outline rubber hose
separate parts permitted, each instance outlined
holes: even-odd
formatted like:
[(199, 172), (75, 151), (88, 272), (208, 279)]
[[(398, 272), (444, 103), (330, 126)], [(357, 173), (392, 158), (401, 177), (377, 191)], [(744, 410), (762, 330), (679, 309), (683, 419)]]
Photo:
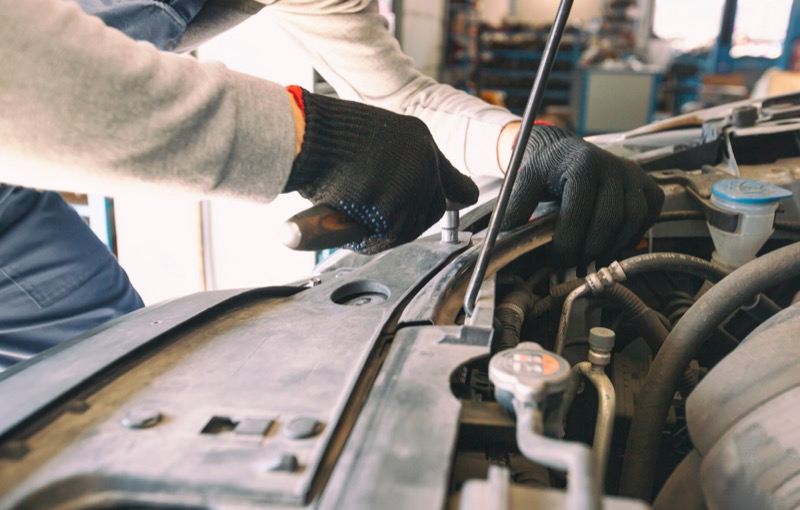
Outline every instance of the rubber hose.
[(703, 259), (689, 255), (677, 253), (661, 252), (636, 256), (619, 262), (627, 278), (643, 273), (655, 271), (674, 271), (699, 277), (711, 282), (716, 283), (727, 275), (727, 271), (723, 270)]
[(550, 310), (552, 308), (554, 300), (553, 300), (552, 296), (547, 296), (536, 303), (533, 308), (532, 313), (532, 317), (538, 317)]
[(749, 303), (759, 293), (800, 274), (800, 243), (796, 243), (761, 256), (736, 270), (705, 293), (684, 316), (671, 332), (654, 360), (640, 393), (629, 432), (622, 472), (620, 495), (651, 501), (658, 449), (662, 428), (680, 377), (701, 346), (703, 341), (721, 321), (740, 307)]
[(552, 270), (549, 266), (545, 266), (540, 268), (525, 281), (525, 286), (534, 293), (536, 286), (537, 286), (549, 277), (552, 272)]
[(554, 304), (562, 302), (569, 294), (571, 292), (585, 283), (585, 278), (580, 278), (565, 282), (561, 284), (554, 286), (550, 289), (550, 294), (537, 302), (534, 306), (532, 313), (532, 317), (538, 317), (550, 310)]
[(657, 353), (669, 332), (660, 319), (657, 313), (645, 304), (634, 292), (620, 284), (607, 288), (604, 294), (612, 299), (615, 303), (622, 307), (625, 313), (634, 324), (638, 332), (644, 339), (653, 354)]
[(534, 300), (534, 295), (526, 289), (518, 288), (509, 293), (498, 306), (496, 312), (496, 317), (499, 323), (499, 335), (497, 341), (492, 343), (492, 353), (495, 353), (512, 348), (519, 344), (522, 326), (526, 314), (532, 307)]
[(585, 278), (579, 278), (577, 279), (571, 280), (551, 287), (550, 291), (550, 295), (553, 299), (558, 301), (562, 301), (575, 289), (586, 283)]

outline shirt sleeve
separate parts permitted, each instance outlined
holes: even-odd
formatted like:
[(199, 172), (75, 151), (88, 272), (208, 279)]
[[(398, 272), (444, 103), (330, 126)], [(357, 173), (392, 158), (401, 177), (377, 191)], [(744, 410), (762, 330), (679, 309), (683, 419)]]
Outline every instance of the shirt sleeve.
[(75, 3), (58, 0), (0, 0), (0, 59), (4, 68), (0, 76), (0, 159), (4, 182), (34, 187), (114, 193), (140, 183), (164, 184), (194, 193), (268, 201), (280, 193), (287, 181), (294, 155), (295, 136), (289, 98), (282, 86), (231, 71), (220, 64), (202, 64), (191, 58), (159, 52), (152, 44), (136, 42), (81, 11)]
[(311, 55), (315, 67), (343, 98), (361, 101), (400, 113), (417, 116), (427, 124), (441, 150), (456, 167), (469, 174), (501, 176), (497, 155), (497, 140), (502, 127), (519, 118), (502, 108), (494, 106), (466, 93), (437, 82), (416, 69), (411, 58), (403, 54), (396, 39), (389, 33), (375, 3), (369, 0), (282, 0), (269, 7), (266, 15), (275, 17), (275, 23)]

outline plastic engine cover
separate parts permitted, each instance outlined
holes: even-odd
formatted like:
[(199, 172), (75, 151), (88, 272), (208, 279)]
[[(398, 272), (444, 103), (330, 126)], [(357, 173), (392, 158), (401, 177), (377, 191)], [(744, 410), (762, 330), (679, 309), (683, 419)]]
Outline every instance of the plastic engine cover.
[(748, 509), (797, 508), (800, 504), (800, 430), (798, 426), (798, 403), (800, 399), (800, 372), (797, 368), (800, 352), (800, 302), (777, 314), (752, 333), (738, 348), (715, 367), (690, 396), (687, 403), (687, 421), (693, 442), (703, 458), (701, 466), (701, 485), (709, 508)]

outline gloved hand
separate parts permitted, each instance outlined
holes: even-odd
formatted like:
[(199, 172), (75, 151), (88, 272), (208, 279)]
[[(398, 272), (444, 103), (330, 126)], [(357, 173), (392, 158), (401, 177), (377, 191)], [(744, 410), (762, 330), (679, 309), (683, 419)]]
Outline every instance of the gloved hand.
[(301, 195), (316, 204), (324, 204), (344, 212), (352, 218), (367, 227), (368, 235), (359, 242), (346, 246), (362, 253), (371, 254), (415, 239), (442, 216), (445, 210), (445, 198), (464, 204), (474, 204), (478, 197), (478, 188), (469, 178), (459, 173), (440, 152), (425, 124), (417, 118), (395, 114), (379, 108), (310, 93), (303, 89), (302, 98), (305, 114), (305, 133), (300, 153), (295, 159), (285, 191), (299, 191)]
[(558, 127), (546, 125), (534, 125), (515, 184), (502, 228), (513, 228), (527, 222), (540, 200), (560, 200), (561, 204), (555, 229), (551, 255), (555, 266), (568, 267), (587, 263), (598, 258), (612, 256), (625, 247), (635, 244), (656, 221), (664, 201), (664, 194), (658, 185), (635, 163), (618, 157)]

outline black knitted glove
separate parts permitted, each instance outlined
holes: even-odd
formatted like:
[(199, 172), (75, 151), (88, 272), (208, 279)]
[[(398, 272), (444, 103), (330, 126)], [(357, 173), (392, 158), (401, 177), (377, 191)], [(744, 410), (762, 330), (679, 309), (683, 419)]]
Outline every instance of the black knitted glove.
[(324, 204), (344, 212), (352, 218), (367, 227), (367, 237), (346, 247), (368, 255), (415, 239), (442, 216), (445, 210), (445, 198), (467, 205), (477, 202), (478, 189), (471, 180), (457, 171), (440, 152), (425, 124), (417, 118), (395, 114), (379, 108), (302, 91), (306, 121), (305, 133), (301, 151), (295, 160), (285, 191), (296, 191), (316, 204)]
[(535, 125), (532, 130), (502, 228), (512, 228), (527, 222), (540, 200), (560, 200), (561, 204), (553, 239), (552, 250), (553, 263), (561, 267), (567, 267), (614, 255), (620, 250), (639, 241), (643, 235), (656, 221), (664, 201), (664, 194), (658, 185), (635, 163), (618, 157), (592, 144), (561, 128), (545, 125)]

